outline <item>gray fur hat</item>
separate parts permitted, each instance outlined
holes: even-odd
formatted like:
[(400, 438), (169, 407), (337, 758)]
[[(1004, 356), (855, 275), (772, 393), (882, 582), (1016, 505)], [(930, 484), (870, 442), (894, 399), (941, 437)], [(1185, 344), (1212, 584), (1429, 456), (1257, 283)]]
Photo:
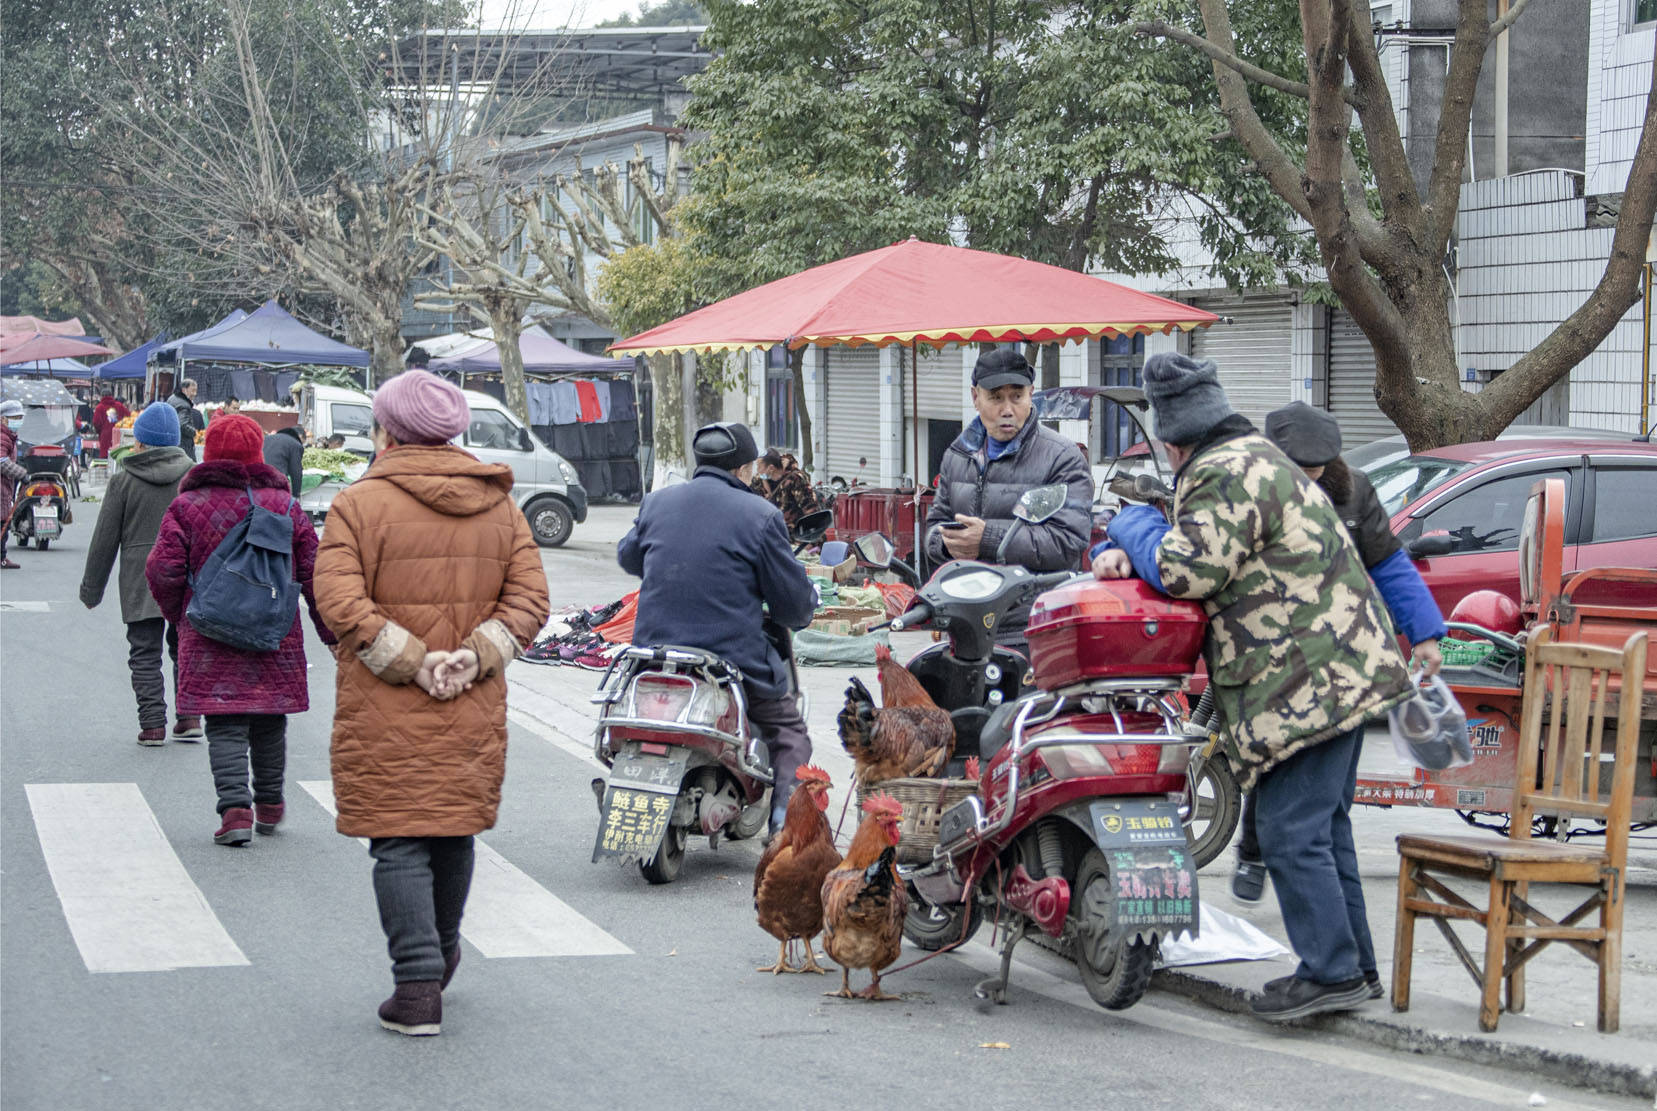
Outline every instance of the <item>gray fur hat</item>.
[(1235, 412), (1217, 378), (1217, 365), (1211, 361), (1199, 361), (1182, 354), (1167, 352), (1153, 355), (1146, 359), (1142, 373), (1143, 387), (1152, 409), (1154, 435), (1165, 443), (1187, 446), (1197, 443), (1216, 425)]

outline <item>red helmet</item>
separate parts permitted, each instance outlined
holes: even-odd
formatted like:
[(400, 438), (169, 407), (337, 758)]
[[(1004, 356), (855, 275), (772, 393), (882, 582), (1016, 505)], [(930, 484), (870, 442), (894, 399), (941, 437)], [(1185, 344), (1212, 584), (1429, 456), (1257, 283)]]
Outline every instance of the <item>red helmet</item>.
[[(1495, 632), (1511, 635), (1519, 633), (1523, 624), (1520, 609), (1514, 600), (1501, 592), (1493, 590), (1479, 590), (1464, 596), (1455, 606), (1449, 617), (1450, 621), (1477, 625)], [(1474, 635), (1460, 630), (1451, 630), (1451, 638), (1468, 640), (1475, 639)]]

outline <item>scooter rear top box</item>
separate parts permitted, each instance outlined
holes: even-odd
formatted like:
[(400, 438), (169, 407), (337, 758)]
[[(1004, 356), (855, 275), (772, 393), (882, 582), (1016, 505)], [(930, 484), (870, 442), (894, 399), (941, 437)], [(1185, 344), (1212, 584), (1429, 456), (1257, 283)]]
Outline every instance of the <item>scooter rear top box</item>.
[(1139, 579), (1079, 581), (1041, 594), (1032, 606), (1027, 634), (1036, 681), (1045, 690), (1055, 690), (1089, 680), (1187, 676), (1197, 668), (1207, 620), (1201, 604), (1164, 596)]

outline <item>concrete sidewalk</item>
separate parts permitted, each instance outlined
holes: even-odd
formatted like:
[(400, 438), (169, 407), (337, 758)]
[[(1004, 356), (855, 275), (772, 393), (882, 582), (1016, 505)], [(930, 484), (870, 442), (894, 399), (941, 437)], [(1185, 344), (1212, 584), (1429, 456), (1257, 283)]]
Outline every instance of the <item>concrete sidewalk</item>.
[[(1563, 945), (1554, 945), (1527, 964), (1527, 1012), (1502, 1015), (1498, 1032), (1484, 1035), (1477, 1027), (1478, 990), (1445, 940), (1430, 923), (1417, 922), (1411, 1011), (1398, 1015), (1384, 999), (1342, 1016), (1321, 1016), (1281, 1031), (1281, 1037), (1296, 1037), (1296, 1028), (1311, 1028), (1399, 1049), (1490, 1065), (1518, 1064), (1569, 1085), (1657, 1098), (1657, 840), (1635, 840), (1631, 851), (1622, 972), (1621, 1032), (1604, 1036), (1595, 1030), (1597, 975), (1592, 963)], [(1394, 836), (1402, 832), (1466, 833), (1467, 828), (1454, 813), (1420, 809), (1359, 807), (1354, 815), (1360, 860), (1381, 976), (1390, 989), (1397, 867)], [(510, 704), (514, 718), (574, 754), (590, 756), (594, 710), (588, 701), (600, 676), (588, 671), (518, 663), (509, 670)], [(1247, 1012), (1249, 997), (1268, 980), (1294, 971), (1293, 958), (1173, 968), (1159, 973), (1154, 986), (1227, 1011)], [(804, 668), (815, 762), (834, 778), (830, 819), (840, 820), (852, 764), (838, 742), (835, 722), (849, 677), (855, 672), (872, 685), (872, 669)], [(1246, 919), (1287, 945), (1272, 888), (1258, 905), (1235, 901), (1229, 888), (1234, 855), (1229, 851), (1199, 874), (1201, 896), (1208, 903)], [(894, 655), (904, 660), (928, 641), (923, 633), (894, 637)], [(1366, 746), (1364, 766), (1379, 769), (1392, 760), (1384, 742)], [(1533, 902), (1559, 912), (1564, 900), (1533, 889)], [(1474, 953), (1483, 953), (1482, 931), (1462, 928), (1462, 936)], [(858, 817), (853, 809), (846, 814), (840, 839), (848, 840)]]

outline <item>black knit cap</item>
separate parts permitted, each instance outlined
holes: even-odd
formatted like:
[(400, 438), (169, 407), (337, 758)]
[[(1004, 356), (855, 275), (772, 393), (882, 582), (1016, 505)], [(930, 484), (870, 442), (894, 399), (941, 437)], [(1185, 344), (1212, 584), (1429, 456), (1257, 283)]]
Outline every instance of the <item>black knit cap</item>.
[(700, 427), (693, 436), (692, 446), (697, 466), (711, 466), (732, 472), (759, 457), (756, 439), (746, 425), (736, 422), (721, 422)]
[(1340, 455), (1342, 444), (1341, 432), (1337, 420), (1329, 413), (1299, 400), (1267, 414), (1265, 425), (1266, 435), (1297, 465), (1311, 467), (1326, 465)]

